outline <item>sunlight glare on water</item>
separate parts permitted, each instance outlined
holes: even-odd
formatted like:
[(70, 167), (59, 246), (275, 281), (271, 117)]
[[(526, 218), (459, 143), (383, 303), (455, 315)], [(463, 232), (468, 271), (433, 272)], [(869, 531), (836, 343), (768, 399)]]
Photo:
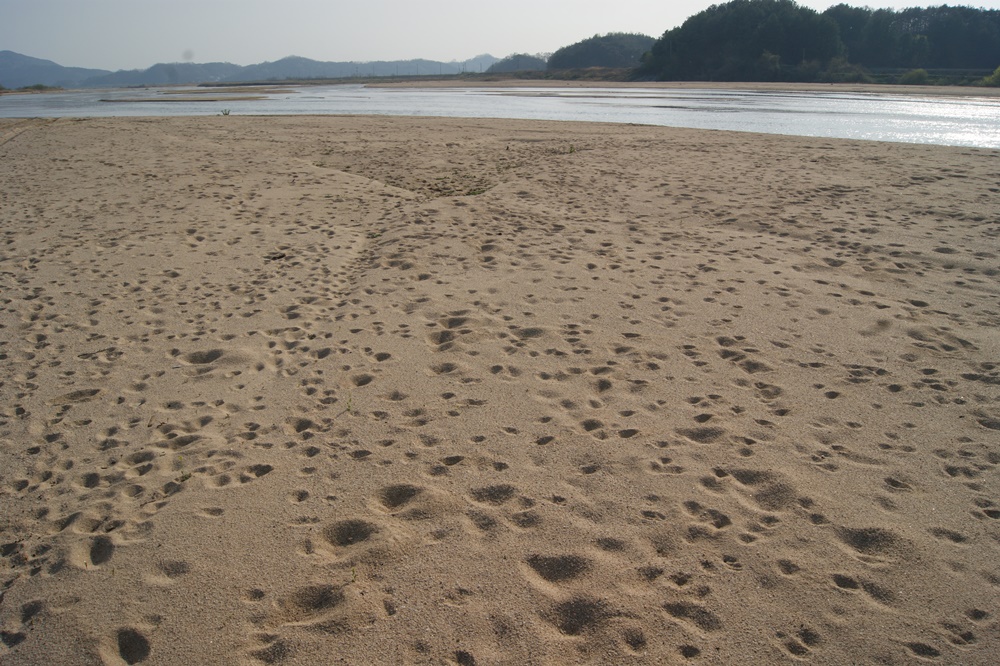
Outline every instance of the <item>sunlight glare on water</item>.
[[(216, 116), (224, 109), (239, 115), (333, 115), (356, 114), (552, 120), (625, 123), (793, 135), (962, 146), (1000, 149), (1000, 99), (981, 97), (922, 97), (900, 94), (674, 89), (650, 88), (369, 88), (359, 85), (329, 85), (241, 92), (261, 99), (226, 99), (225, 89), (173, 88), (168, 95), (163, 89), (94, 90), (41, 94), (0, 96), (0, 117)], [(168, 101), (200, 98), (206, 101)]]

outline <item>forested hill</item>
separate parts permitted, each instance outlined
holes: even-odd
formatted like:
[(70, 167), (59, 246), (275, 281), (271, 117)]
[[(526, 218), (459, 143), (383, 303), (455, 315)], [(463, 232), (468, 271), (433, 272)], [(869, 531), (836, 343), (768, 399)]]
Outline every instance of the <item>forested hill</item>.
[(639, 71), (639, 76), (664, 80), (723, 80), (728, 81), (765, 80), (859, 80), (866, 68), (991, 70), (1000, 64), (1000, 11), (946, 6), (900, 10), (856, 8), (842, 3), (820, 13), (789, 0), (737, 0), (713, 6), (687, 19), (680, 27), (667, 31), (652, 47)]
[(1000, 11), (947, 5), (936, 7), (906, 9), (898, 12), (885, 9), (856, 8), (841, 4), (830, 8), (822, 14), (836, 23), (848, 58), (867, 67), (926, 68), (964, 69), (969, 68), (992, 69), (1000, 65)]
[(559, 49), (550, 56), (547, 63), (548, 70), (559, 70), (582, 69), (594, 67), (615, 68), (633, 68), (639, 65), (642, 57), (652, 46), (655, 40), (647, 35), (623, 33), (610, 33), (603, 36), (598, 35)]

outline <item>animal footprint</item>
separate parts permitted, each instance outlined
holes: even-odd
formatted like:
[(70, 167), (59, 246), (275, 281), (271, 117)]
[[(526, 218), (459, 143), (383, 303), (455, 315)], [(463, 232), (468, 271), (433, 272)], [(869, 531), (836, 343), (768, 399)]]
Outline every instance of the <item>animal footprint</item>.
[(245, 484), (268, 474), (274, 469), (273, 466), (266, 464), (256, 464), (248, 467), (244, 472), (240, 474), (239, 479), (240, 483)]
[(149, 641), (142, 633), (135, 629), (130, 627), (126, 627), (118, 630), (116, 637), (117, 650), (120, 657), (125, 663), (130, 665), (140, 663), (146, 660), (149, 656), (151, 652)]

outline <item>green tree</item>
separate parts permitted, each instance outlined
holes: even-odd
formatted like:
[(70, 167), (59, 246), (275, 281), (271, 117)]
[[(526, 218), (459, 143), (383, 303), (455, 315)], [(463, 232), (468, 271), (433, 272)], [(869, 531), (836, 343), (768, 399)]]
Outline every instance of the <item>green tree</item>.
[(914, 69), (907, 72), (900, 77), (899, 83), (905, 85), (927, 85), (930, 79), (928, 72), (924, 69)]
[(850, 59), (854, 58), (861, 42), (863, 31), (872, 14), (872, 10), (866, 7), (857, 8), (844, 4), (839, 4), (826, 10), (823, 15), (837, 23), (839, 36), (845, 47), (845, 57)]
[(546, 60), (539, 57), (526, 54), (513, 54), (495, 63), (488, 68), (487, 73), (508, 73), (520, 71), (544, 71), (546, 68)]
[(654, 43), (654, 38), (645, 35), (624, 33), (610, 33), (603, 36), (598, 35), (559, 49), (548, 59), (548, 70), (583, 69), (593, 67), (620, 68), (631, 68), (639, 65), (644, 55)]
[[(664, 34), (653, 46), (650, 56), (640, 70), (640, 75), (669, 80), (753, 80), (763, 78), (799, 78), (795, 70), (814, 69), (809, 63), (824, 64), (843, 53), (843, 48), (835, 21), (810, 9), (801, 7), (791, 0), (733, 0), (725, 4), (713, 6), (689, 18), (679, 27)], [(779, 66), (778, 72), (774, 67), (776, 61)]]
[(991, 75), (981, 80), (980, 83), (982, 85), (992, 87), (1000, 87), (1000, 67), (997, 67)]
[(797, 5), (793, 0), (735, 0), (711, 7), (687, 19), (680, 27), (667, 31), (653, 46), (636, 73), (636, 77), (681, 80), (810, 80), (866, 80), (869, 69), (952, 69), (959, 70), (992, 69), (1000, 59), (1000, 10), (944, 6), (900, 10), (859, 8), (843, 4), (834, 5), (821, 14)]

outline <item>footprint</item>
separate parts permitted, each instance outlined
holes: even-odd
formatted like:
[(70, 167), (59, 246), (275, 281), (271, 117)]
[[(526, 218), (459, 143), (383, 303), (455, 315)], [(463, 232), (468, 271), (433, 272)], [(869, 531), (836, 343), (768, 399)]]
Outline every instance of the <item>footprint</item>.
[(622, 631), (622, 639), (631, 651), (636, 652), (640, 652), (644, 650), (647, 644), (647, 640), (643, 631), (638, 628), (628, 628)]
[(575, 597), (569, 600), (556, 605), (550, 619), (561, 633), (572, 636), (576, 636), (600, 626), (614, 615), (609, 606), (604, 600), (581, 597)]
[(472, 490), (470, 493), (473, 499), (480, 503), (486, 503), (494, 505), (499, 505), (503, 504), (512, 498), (517, 492), (516, 488), (510, 485), (502, 484)]
[(817, 647), (822, 641), (820, 635), (813, 630), (807, 627), (802, 627), (796, 633), (794, 637), (790, 637), (784, 632), (778, 632), (778, 638), (785, 639), (784, 646), (792, 656), (801, 657), (810, 654), (812, 648)]
[(723, 626), (721, 621), (715, 614), (699, 605), (689, 602), (667, 602), (663, 607), (672, 617), (687, 621), (704, 631), (711, 632), (720, 630)]
[(98, 395), (102, 389), (81, 389), (55, 397), (49, 400), (48, 404), (55, 406), (65, 405), (89, 401)]
[(925, 643), (917, 642), (909, 642), (904, 644), (915, 656), (926, 658), (936, 658), (942, 655), (940, 651), (933, 647)]
[(696, 501), (686, 501), (684, 505), (685, 510), (699, 521), (712, 524), (716, 529), (720, 530), (732, 524), (732, 521), (729, 516), (715, 509), (707, 508)]
[(99, 566), (111, 560), (115, 550), (115, 546), (110, 537), (103, 534), (92, 539), (89, 551), (89, 560), (92, 565)]
[(171, 560), (160, 562), (157, 566), (158, 572), (161, 576), (169, 581), (179, 578), (190, 573), (191, 569), (190, 564), (184, 561), (179, 561)]
[(968, 538), (964, 535), (955, 531), (944, 528), (933, 528), (928, 531), (934, 536), (939, 539), (948, 541), (955, 544), (962, 544), (967, 542)]
[(888, 605), (894, 601), (895, 597), (891, 591), (875, 583), (869, 581), (859, 580), (843, 574), (833, 574), (833, 583), (840, 589), (851, 591), (862, 589), (874, 600), (880, 603)]
[(345, 603), (345, 596), (342, 587), (326, 584), (321, 585), (311, 585), (298, 588), (289, 595), (278, 602), (280, 616), (282, 623), (301, 622), (316, 618)]
[(348, 547), (368, 540), (379, 531), (377, 526), (359, 519), (350, 519), (335, 523), (326, 527), (323, 532), (325, 539), (333, 545), (341, 547)]
[(198, 351), (192, 352), (181, 356), (181, 360), (189, 364), (196, 365), (206, 365), (214, 362), (223, 356), (224, 352), (219, 349), (211, 349), (213, 350)]
[(384, 487), (379, 493), (379, 500), (386, 509), (394, 510), (405, 505), (422, 492), (422, 488), (416, 486), (405, 484)]
[(782, 573), (789, 576), (798, 573), (801, 569), (798, 565), (791, 561), (786, 559), (781, 559), (777, 561), (777, 566)]
[(585, 558), (576, 555), (544, 556), (538, 554), (529, 556), (526, 560), (528, 564), (540, 577), (549, 582), (562, 582), (574, 579), (587, 572), (590, 568), (590, 562)]
[(778, 511), (791, 508), (797, 504), (797, 493), (793, 486), (783, 481), (781, 476), (774, 472), (748, 469), (734, 469), (727, 472), (741, 485), (752, 489), (749, 495), (751, 500), (767, 511)]
[(697, 443), (704, 444), (714, 443), (727, 433), (723, 428), (715, 427), (699, 427), (697, 428), (684, 428), (675, 430), (678, 434), (688, 439)]
[(260, 639), (263, 642), (268, 643), (267, 647), (249, 652), (251, 657), (266, 664), (277, 664), (283, 662), (292, 656), (292, 650), (288, 643), (273, 635), (269, 634)]
[(240, 484), (245, 484), (268, 474), (274, 469), (273, 466), (266, 464), (257, 464), (249, 466), (239, 477)]
[(148, 639), (142, 633), (135, 629), (130, 627), (126, 627), (118, 630), (116, 638), (118, 653), (122, 660), (129, 665), (141, 663), (149, 657), (151, 651)]
[(859, 553), (866, 555), (901, 555), (906, 547), (906, 541), (893, 531), (882, 528), (873, 527), (867, 528), (857, 528), (839, 527), (834, 532), (843, 543)]

